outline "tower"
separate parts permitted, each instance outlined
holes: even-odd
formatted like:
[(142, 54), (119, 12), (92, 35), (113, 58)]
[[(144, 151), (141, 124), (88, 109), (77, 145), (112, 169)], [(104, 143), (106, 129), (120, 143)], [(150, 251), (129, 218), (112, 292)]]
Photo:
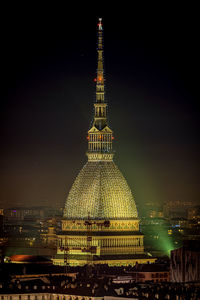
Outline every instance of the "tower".
[(88, 132), (88, 137), (87, 135), (88, 143), (88, 150), (87, 155), (89, 161), (106, 160), (112, 160), (113, 156), (112, 147), (113, 133), (111, 129), (109, 128), (107, 118), (107, 104), (105, 101), (104, 73), (103, 62), (103, 28), (101, 23), (102, 19), (99, 19), (98, 30), (98, 45), (97, 49), (98, 57), (97, 72), (95, 80), (96, 82), (96, 101), (94, 104), (94, 116), (92, 128)]
[(105, 100), (104, 72), (103, 59), (103, 30), (102, 19), (99, 19), (98, 28), (98, 41), (97, 54), (98, 58), (96, 80), (96, 97), (94, 105), (94, 110), (93, 123), (87, 134), (88, 145), (88, 149), (86, 153), (88, 160), (77, 176), (70, 190), (65, 204), (64, 213), (62, 224), (62, 231), (58, 236), (59, 243), (57, 254), (54, 259), (54, 264), (64, 264), (65, 252), (67, 248), (67, 262), (71, 265), (83, 265), (89, 263), (96, 264), (121, 265), (133, 265), (137, 262), (145, 263), (148, 261), (155, 261), (144, 254), (143, 241), (143, 236), (139, 230), (139, 222), (137, 210), (132, 193), (125, 179), (113, 160), (114, 154), (112, 149), (113, 137), (113, 131), (110, 129), (107, 118), (107, 103)]

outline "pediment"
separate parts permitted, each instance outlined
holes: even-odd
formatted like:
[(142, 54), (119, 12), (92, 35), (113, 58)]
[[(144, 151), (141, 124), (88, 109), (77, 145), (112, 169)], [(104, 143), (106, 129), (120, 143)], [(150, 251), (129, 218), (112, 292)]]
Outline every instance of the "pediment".
[(106, 126), (101, 130), (97, 129), (95, 126), (91, 126), (93, 127), (87, 132), (90, 133), (99, 133), (97, 132), (106, 133), (112, 133), (113, 131), (107, 126)]
[(103, 132), (112, 133), (113, 131), (107, 126), (106, 126), (100, 131)]
[(100, 131), (94, 126), (91, 126), (93, 127), (87, 132), (90, 133), (96, 133)]

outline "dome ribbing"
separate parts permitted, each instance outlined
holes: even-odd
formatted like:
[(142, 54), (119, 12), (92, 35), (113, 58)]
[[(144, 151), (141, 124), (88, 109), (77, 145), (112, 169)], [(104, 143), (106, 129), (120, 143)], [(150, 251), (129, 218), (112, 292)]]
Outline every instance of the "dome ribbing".
[(113, 161), (88, 161), (78, 175), (70, 191), (65, 205), (64, 216), (68, 219), (88, 219), (88, 217), (92, 219), (132, 219), (138, 217), (136, 206), (130, 189), (125, 179)]

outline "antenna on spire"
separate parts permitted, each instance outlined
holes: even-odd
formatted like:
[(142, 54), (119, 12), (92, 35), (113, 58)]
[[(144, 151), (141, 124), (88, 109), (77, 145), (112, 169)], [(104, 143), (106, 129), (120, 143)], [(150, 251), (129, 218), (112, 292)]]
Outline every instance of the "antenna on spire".
[(98, 28), (99, 30), (103, 30), (102, 24), (101, 21), (102, 23), (102, 18), (99, 18)]

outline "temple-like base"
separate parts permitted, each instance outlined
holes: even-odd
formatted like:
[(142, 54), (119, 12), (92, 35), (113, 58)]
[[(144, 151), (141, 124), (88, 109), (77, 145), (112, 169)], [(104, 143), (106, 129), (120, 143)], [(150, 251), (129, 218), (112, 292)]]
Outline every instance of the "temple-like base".
[(54, 264), (63, 265), (81, 266), (87, 264), (107, 264), (111, 266), (130, 265), (135, 265), (136, 262), (141, 263), (155, 262), (155, 258), (153, 258), (144, 254), (143, 237), (139, 230), (139, 219), (133, 219), (131, 220), (63, 220), (62, 227), (63, 231), (58, 236), (58, 246), (57, 253), (53, 261)]

